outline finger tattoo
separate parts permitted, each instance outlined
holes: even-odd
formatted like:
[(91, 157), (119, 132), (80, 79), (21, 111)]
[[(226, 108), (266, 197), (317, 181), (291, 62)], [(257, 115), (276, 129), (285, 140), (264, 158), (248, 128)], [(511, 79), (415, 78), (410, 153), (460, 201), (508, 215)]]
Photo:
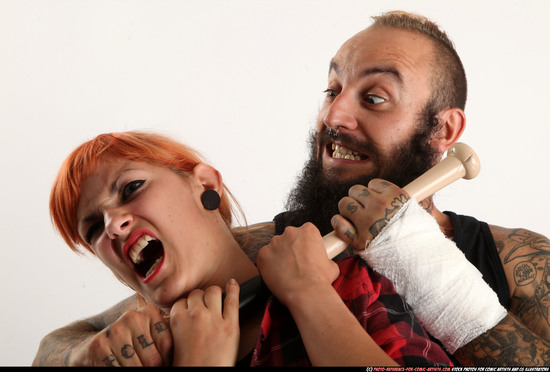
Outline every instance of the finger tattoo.
[(124, 358), (129, 359), (134, 356), (135, 352), (134, 348), (130, 345), (129, 344), (125, 344), (121, 349), (121, 354)]
[(348, 228), (344, 234), (346, 237), (352, 241), (355, 239), (355, 235), (356, 234), (352, 233)]
[(161, 321), (160, 321), (156, 323), (154, 323), (154, 327), (158, 334), (168, 329), (165, 323)]
[(108, 356), (103, 359), (103, 363), (104, 362), (106, 366), (115, 366), (114, 362), (116, 362), (116, 358), (115, 357), (113, 354), (109, 354)]
[(354, 202), (352, 202), (347, 205), (347, 210), (351, 213), (353, 214), (354, 213), (357, 211), (358, 207)]
[(137, 337), (137, 339), (140, 344), (144, 349), (149, 346), (153, 344), (153, 342), (148, 343), (144, 335), (141, 335)]
[(366, 188), (364, 188), (358, 196), (367, 197), (371, 195), (371, 192)]

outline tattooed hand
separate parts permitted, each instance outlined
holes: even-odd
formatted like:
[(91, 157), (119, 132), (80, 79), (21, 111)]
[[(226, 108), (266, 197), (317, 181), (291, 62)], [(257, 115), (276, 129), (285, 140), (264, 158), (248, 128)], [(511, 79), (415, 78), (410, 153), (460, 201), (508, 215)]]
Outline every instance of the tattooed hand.
[(364, 249), (367, 243), (373, 239), (387, 223), (409, 199), (408, 194), (397, 186), (387, 181), (379, 179), (375, 179), (368, 183), (368, 187), (360, 185), (356, 185), (350, 188), (348, 196), (341, 199), (338, 205), (340, 213), (332, 218), (331, 223), (337, 235), (347, 243), (351, 245), (358, 250)]
[(137, 310), (127, 311), (115, 322), (105, 329), (89, 338), (74, 348), (68, 357), (67, 365), (72, 366), (170, 366), (172, 361), (172, 338), (170, 329), (157, 308), (152, 305), (148, 305)]

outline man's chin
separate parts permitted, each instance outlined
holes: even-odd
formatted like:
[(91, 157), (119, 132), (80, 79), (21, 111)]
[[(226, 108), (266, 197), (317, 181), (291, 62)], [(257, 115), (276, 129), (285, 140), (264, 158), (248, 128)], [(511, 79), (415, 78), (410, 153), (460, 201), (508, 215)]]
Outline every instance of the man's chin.
[(322, 181), (325, 183), (340, 184), (357, 184), (356, 181), (374, 178), (370, 172), (364, 170), (354, 169), (350, 169), (351, 167), (347, 167), (331, 167), (323, 168), (321, 172)]

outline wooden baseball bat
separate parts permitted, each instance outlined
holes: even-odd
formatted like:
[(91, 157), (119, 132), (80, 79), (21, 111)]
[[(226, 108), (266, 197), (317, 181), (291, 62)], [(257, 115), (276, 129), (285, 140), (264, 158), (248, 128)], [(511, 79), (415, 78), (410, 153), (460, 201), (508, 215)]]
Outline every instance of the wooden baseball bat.
[[(480, 171), (480, 162), (476, 153), (467, 145), (463, 143), (454, 143), (448, 150), (445, 158), (435, 166), (403, 188), (411, 197), (415, 197), (419, 202), (460, 178), (471, 179), (477, 176)], [(334, 231), (323, 237), (324, 242), (329, 258), (333, 258), (346, 249), (348, 245), (338, 237)]]

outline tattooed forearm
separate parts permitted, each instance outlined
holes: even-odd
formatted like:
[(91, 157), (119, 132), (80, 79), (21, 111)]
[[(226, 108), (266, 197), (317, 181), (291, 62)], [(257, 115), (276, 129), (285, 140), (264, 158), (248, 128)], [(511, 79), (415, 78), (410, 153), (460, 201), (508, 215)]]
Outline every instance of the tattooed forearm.
[(68, 366), (68, 362), (72, 349), (81, 343), (87, 338), (97, 332), (95, 328), (91, 326), (88, 322), (80, 321), (61, 329), (52, 332), (43, 338), (40, 344), (39, 348), (32, 365), (35, 366)]
[(51, 332), (42, 339), (32, 366), (60, 366), (67, 365), (71, 352), (75, 346), (80, 345), (83, 341), (99, 332), (118, 319), (124, 311), (137, 308), (137, 297), (133, 295), (100, 314), (80, 321), (75, 322)]
[(454, 355), (463, 365), (478, 366), (546, 366), (550, 365), (550, 344), (542, 339), (531, 331), (509, 314), (496, 326), (492, 329), (481, 335), (471, 342), (458, 350)]

